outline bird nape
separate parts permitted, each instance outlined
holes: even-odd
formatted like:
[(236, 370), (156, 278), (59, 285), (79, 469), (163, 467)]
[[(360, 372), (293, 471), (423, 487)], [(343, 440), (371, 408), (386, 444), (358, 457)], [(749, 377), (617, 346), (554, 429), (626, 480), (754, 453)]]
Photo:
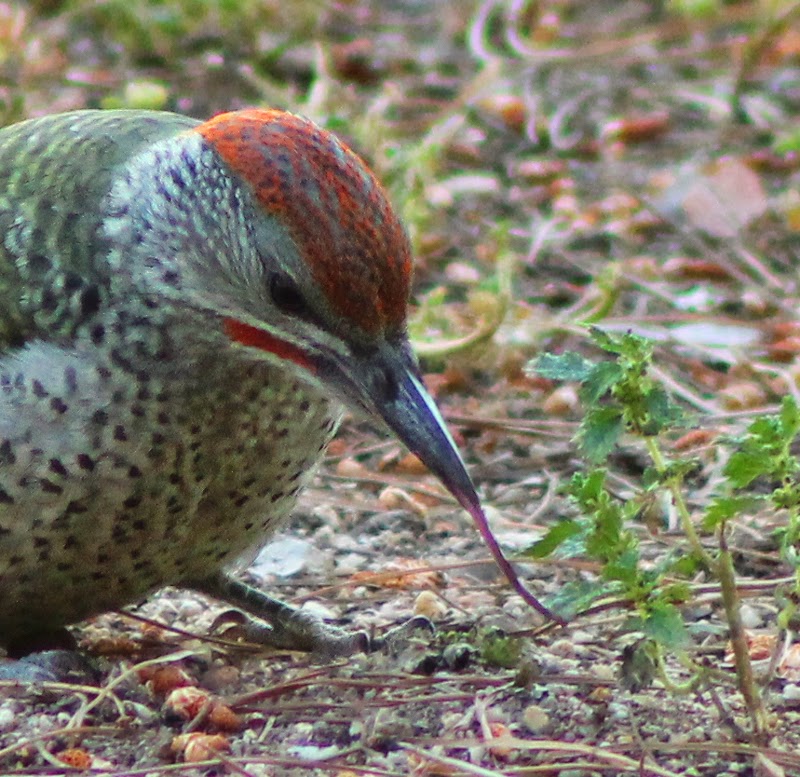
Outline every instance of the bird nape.
[(314, 621), (232, 577), (228, 568), (282, 526), (334, 433), (344, 406), (378, 418), (423, 461), (470, 513), (513, 587), (544, 616), (557, 619), (526, 590), (490, 533), (479, 499), (455, 445), (422, 382), (405, 332), (412, 264), (408, 239), (379, 182), (360, 158), (332, 135), (306, 119), (277, 110), (245, 110), (223, 114), (203, 123), (176, 114), (142, 111), (81, 111), (26, 121), (0, 130), (0, 220), (0, 548), (0, 640), (12, 654), (47, 644), (63, 626), (139, 600), (163, 586), (176, 585), (207, 592), (267, 621), (255, 631), (261, 640), (336, 656), (369, 647), (369, 640)]

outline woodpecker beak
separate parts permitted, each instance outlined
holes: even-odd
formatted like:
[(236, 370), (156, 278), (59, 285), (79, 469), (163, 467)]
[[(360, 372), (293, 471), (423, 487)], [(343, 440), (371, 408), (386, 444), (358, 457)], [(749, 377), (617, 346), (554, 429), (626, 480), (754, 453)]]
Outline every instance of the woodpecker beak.
[(562, 619), (543, 606), (522, 584), (512, 566), (504, 556), (491, 531), (474, 486), (458, 450), (436, 405), (418, 377), (410, 356), (398, 357), (396, 351), (384, 352), (369, 359), (366, 375), (381, 375), (380, 381), (373, 381), (372, 386), (381, 385), (381, 390), (369, 390), (369, 406), (443, 483), (459, 503), (473, 518), (491, 553), (509, 581), (526, 602), (549, 619), (564, 623)]
[(437, 476), (463, 507), (469, 511), (471, 507), (478, 504), (478, 498), (461, 456), (434, 401), (421, 382), (415, 375), (407, 371), (398, 379), (396, 399), (382, 402), (378, 412), (386, 423), (412, 452)]

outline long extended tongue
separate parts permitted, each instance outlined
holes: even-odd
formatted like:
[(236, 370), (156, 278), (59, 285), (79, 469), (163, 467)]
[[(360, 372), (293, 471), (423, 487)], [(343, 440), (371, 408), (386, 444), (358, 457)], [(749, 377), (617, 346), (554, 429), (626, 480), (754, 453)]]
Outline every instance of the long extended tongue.
[(506, 559), (491, 530), (470, 477), (459, 453), (434, 402), (423, 386), (409, 371), (399, 382), (398, 396), (394, 401), (386, 403), (379, 409), (386, 422), (404, 442), (442, 482), (473, 518), (482, 537), (496, 562), (511, 585), (527, 603), (547, 618), (563, 625), (565, 621), (546, 607), (524, 586), (510, 562)]
[(488, 524), (486, 516), (481, 506), (473, 487), (470, 494), (459, 493), (446, 479), (442, 478), (444, 483), (459, 502), (473, 518), (482, 537), (489, 549), (495, 561), (511, 585), (526, 602), (547, 618), (562, 625), (566, 625), (564, 619), (554, 613), (539, 601), (523, 584), (512, 565), (504, 555)]

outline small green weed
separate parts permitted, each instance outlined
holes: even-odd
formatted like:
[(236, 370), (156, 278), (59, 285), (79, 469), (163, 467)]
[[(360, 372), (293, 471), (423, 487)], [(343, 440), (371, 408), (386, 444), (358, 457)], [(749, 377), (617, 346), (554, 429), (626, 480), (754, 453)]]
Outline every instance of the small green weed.
[[(644, 678), (656, 674), (672, 690), (688, 690), (710, 679), (709, 671), (695, 663), (688, 654), (689, 635), (679, 607), (692, 596), (687, 578), (702, 570), (719, 585), (734, 652), (738, 683), (757, 735), (764, 736), (768, 723), (758, 687), (753, 678), (748, 648), (740, 617), (735, 571), (727, 542), (730, 520), (751, 507), (766, 504), (788, 516), (779, 538), (782, 557), (795, 571), (795, 595), (800, 588), (800, 463), (790, 450), (800, 431), (800, 410), (792, 397), (785, 398), (778, 416), (755, 419), (741, 437), (725, 442), (731, 449), (716, 496), (700, 515), (691, 515), (685, 496), (687, 476), (697, 467), (694, 461), (667, 456), (662, 436), (685, 422), (682, 411), (649, 373), (653, 355), (651, 342), (631, 333), (613, 334), (590, 328), (591, 342), (613, 358), (594, 362), (574, 353), (541, 356), (529, 369), (549, 379), (578, 381), (585, 414), (576, 439), (587, 460), (587, 469), (574, 475), (565, 490), (579, 511), (579, 517), (560, 521), (528, 551), (532, 557), (583, 555), (599, 563), (602, 585), (579, 583), (561, 590), (558, 602), (550, 602), (557, 611), (577, 613), (603, 600), (621, 602), (632, 612), (626, 628), (643, 635), (623, 665), (640, 669), (631, 672), (628, 685), (640, 687)], [(674, 551), (654, 564), (643, 565), (633, 521), (664, 496), (670, 501), (687, 539), (687, 551)], [(634, 498), (623, 500), (608, 487), (608, 471), (602, 464), (624, 439), (627, 445), (639, 440), (650, 458)], [(679, 687), (670, 681), (664, 667), (664, 651), (671, 651), (691, 673), (690, 681)], [(785, 607), (779, 623), (785, 628), (794, 612), (791, 604)], [(753, 493), (755, 480), (771, 485), (762, 493)], [(643, 661), (653, 671), (641, 672)], [(716, 548), (708, 538), (716, 535)]]

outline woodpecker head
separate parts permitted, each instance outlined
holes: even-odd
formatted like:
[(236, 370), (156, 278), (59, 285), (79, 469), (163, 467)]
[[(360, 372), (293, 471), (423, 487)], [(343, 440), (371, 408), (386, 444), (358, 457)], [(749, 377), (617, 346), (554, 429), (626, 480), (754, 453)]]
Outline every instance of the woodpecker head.
[(456, 447), (422, 381), (406, 335), (406, 320), (412, 273), (411, 251), (407, 235), (389, 202), (384, 189), (362, 160), (330, 133), (298, 115), (272, 110), (248, 110), (219, 115), (194, 130), (218, 157), (223, 167), (252, 196), (253, 218), (251, 225), (260, 260), (258, 268), (262, 307), (225, 315), (221, 322), (226, 335), (239, 346), (289, 362), (315, 382), (334, 392), (348, 405), (383, 420), (413, 452), (417, 454), (462, 503), (478, 504), (477, 497)]
[(350, 406), (382, 420), (434, 472), (476, 520), (494, 554), (519, 591), (521, 586), (491, 537), (477, 495), (457, 449), (422, 381), (407, 339), (406, 319), (413, 264), (408, 238), (379, 182), (361, 159), (329, 133), (308, 120), (277, 110), (245, 110), (220, 115), (140, 154), (111, 193), (107, 234), (118, 243), (135, 242), (145, 283), (162, 295), (203, 311), (231, 348), (239, 348), (247, 358), (272, 360), (295, 371)]

